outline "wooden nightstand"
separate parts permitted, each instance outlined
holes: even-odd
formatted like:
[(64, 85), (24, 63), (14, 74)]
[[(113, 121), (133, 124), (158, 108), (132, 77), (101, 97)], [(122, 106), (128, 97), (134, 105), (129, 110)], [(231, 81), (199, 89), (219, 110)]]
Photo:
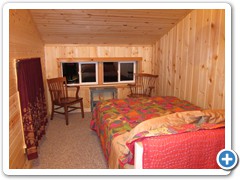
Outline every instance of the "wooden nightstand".
[(92, 113), (93, 109), (97, 103), (98, 102), (102, 100), (113, 99), (117, 98), (117, 88), (113, 86), (110, 86), (106, 87), (93, 87), (89, 88), (90, 90), (90, 95), (91, 107), (91, 111)]

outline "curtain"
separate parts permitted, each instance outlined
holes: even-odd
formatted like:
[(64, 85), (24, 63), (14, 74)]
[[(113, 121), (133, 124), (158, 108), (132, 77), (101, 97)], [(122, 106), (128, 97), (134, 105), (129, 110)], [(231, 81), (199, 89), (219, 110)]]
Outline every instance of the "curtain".
[(45, 99), (43, 82), (41, 64), (40, 58), (33, 58), (31, 59), (23, 59), (17, 62), (17, 73), (18, 87), (20, 98), (21, 109), (22, 115), (23, 125), (25, 141), (27, 148), (27, 156), (29, 160), (34, 159), (38, 157), (37, 149), (38, 143), (41, 138), (45, 133), (45, 128), (48, 121), (47, 116), (46, 100)]

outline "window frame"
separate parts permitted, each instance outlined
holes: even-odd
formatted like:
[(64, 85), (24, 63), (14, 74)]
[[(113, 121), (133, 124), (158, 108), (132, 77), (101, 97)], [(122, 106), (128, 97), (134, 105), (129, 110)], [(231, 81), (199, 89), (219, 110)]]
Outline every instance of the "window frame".
[[(79, 67), (79, 62), (73, 61), (71, 62), (61, 62), (61, 76), (64, 77), (63, 72), (63, 63), (74, 63), (78, 64), (78, 69)], [(67, 80), (67, 85), (70, 86), (74, 86), (79, 84), (80, 83), (80, 79), (79, 78), (79, 83), (71, 83), (69, 84)], [(79, 75), (79, 68), (78, 70), (78, 77)]]
[[(136, 73), (136, 69), (137, 63), (136, 61), (119, 61), (119, 82), (122, 83), (135, 83), (135, 78), (134, 74)], [(125, 64), (123, 63), (133, 63), (133, 80), (129, 81), (122, 81), (120, 80), (121, 76), (121, 64)]]
[[(94, 85), (98, 84), (98, 62), (79, 62), (79, 84), (82, 85)], [(82, 78), (81, 65), (84, 64), (95, 64), (95, 65), (96, 73), (95, 71), (96, 82), (82, 82)]]
[[(119, 86), (127, 84), (133, 83), (133, 81), (110, 82), (106, 83), (103, 82), (103, 62), (118, 62), (119, 65), (119, 62), (134, 62), (134, 73), (138, 72), (142, 72), (142, 62), (143, 58), (141, 57), (80, 57), (78, 58), (57, 58), (57, 68), (58, 76), (63, 76), (62, 62), (63, 63), (96, 63), (96, 81), (98, 82), (90, 83), (68, 84), (69, 86), (73, 85), (94, 86), (106, 86), (110, 85)], [(80, 79), (80, 74), (79, 77)], [(135, 76), (134, 79), (135, 81)]]
[[(76, 62), (61, 62), (61, 75), (63, 78), (63, 63), (77, 63), (78, 65), (78, 69), (79, 83), (74, 83), (68, 84), (70, 83), (66, 84), (70, 86), (81, 85), (97, 85), (98, 83), (98, 62), (91, 62), (93, 61), (89, 62), (85, 61), (86, 62), (78, 62), (74, 61)], [(95, 71), (96, 82), (82, 82), (81, 65), (83, 64), (95, 64), (95, 65), (96, 73)]]
[(121, 64), (128, 63), (133, 63), (133, 74), (137, 73), (136, 72), (137, 61), (106, 61), (109, 62), (117, 62), (118, 64), (118, 71), (117, 69), (118, 77), (118, 81), (116, 82), (104, 82), (104, 62), (102, 62), (103, 66), (102, 67), (102, 78), (103, 82), (101, 82), (105, 85), (112, 84), (119, 84), (123, 83), (124, 84), (129, 83), (133, 83), (135, 82), (135, 78), (133, 75), (133, 80), (129, 81), (121, 81)]
[(114, 84), (118, 84), (119, 82), (119, 80), (116, 81), (118, 82), (104, 82), (104, 63), (107, 62), (117, 62), (118, 63), (117, 67), (118, 65), (117, 75), (119, 72), (118, 73), (119, 69), (119, 65), (118, 61), (106, 61), (102, 62), (102, 70), (101, 68), (102, 74), (102, 83), (103, 85)]

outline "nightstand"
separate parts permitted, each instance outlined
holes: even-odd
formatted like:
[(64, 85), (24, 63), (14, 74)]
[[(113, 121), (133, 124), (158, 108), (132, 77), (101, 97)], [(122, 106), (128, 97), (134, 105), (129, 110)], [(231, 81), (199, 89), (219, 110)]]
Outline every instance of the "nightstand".
[(90, 97), (91, 107), (91, 111), (92, 113), (93, 109), (97, 103), (98, 102), (102, 100), (113, 99), (117, 98), (117, 88), (113, 86), (109, 86), (105, 87), (93, 87), (89, 88), (90, 90)]

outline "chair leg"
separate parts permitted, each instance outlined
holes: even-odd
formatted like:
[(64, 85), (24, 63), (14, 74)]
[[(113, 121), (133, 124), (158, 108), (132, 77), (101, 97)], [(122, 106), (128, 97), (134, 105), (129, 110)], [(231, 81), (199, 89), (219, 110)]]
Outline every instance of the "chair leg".
[(54, 111), (54, 105), (52, 104), (51, 119), (52, 120), (53, 119)]
[(65, 115), (66, 125), (68, 125), (68, 106), (64, 106)]
[(81, 108), (82, 118), (84, 118), (84, 111), (83, 104), (83, 100), (81, 100), (80, 103)]

